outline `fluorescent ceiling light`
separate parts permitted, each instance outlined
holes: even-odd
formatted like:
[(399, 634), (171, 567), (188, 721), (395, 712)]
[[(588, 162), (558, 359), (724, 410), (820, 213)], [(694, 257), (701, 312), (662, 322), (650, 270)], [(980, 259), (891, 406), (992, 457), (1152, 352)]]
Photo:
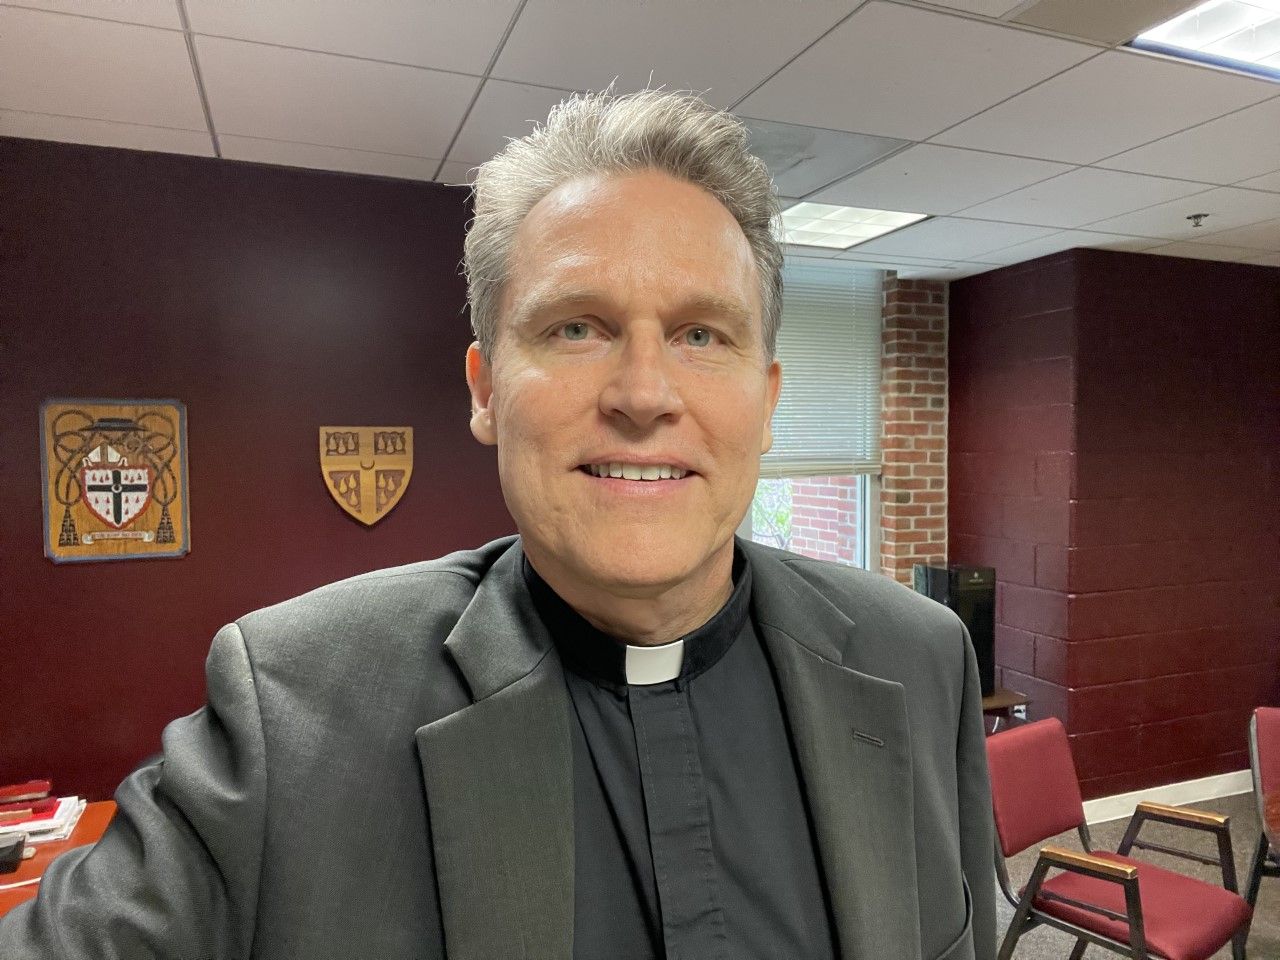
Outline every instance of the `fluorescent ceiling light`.
[(927, 215), (831, 205), (811, 202), (801, 202), (783, 211), (781, 240), (786, 243), (844, 250), (923, 219)]
[(1142, 34), (1131, 42), (1131, 46), (1255, 73), (1280, 80), (1280, 0), (1208, 0), (1188, 11)]

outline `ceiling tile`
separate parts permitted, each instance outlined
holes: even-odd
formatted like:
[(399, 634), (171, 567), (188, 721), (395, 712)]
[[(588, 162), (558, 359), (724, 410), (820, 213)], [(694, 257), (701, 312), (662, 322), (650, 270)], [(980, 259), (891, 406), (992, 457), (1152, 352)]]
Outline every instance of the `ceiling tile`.
[(1138, 237), (1132, 237), (1088, 231), (1066, 230), (1052, 235), (982, 254), (983, 260), (1004, 265), (1014, 264), (1074, 248), (1087, 248), (1141, 252), (1159, 245), (1162, 241)]
[(1280, 218), (1218, 232), (1197, 238), (1197, 242), (1205, 244), (1235, 246), (1271, 251), (1280, 251)]
[(1262, 256), (1249, 258), (1246, 262), (1253, 264), (1267, 266), (1280, 267), (1280, 254), (1267, 254)]
[[(1087, 225), (1096, 230), (1130, 235), (1180, 240), (1197, 239), (1201, 236), (1280, 217), (1280, 195), (1231, 187), (1222, 187), (1141, 210), (1097, 221)], [(1206, 213), (1210, 216), (1198, 228), (1185, 218), (1198, 213)]]
[(1107, 159), (1101, 165), (1110, 168), (1228, 185), (1269, 172), (1280, 162), (1280, 96)]
[(213, 156), (212, 140), (207, 131), (184, 130), (42, 114), (0, 110), (0, 136), (8, 136), (73, 143), (79, 143), (167, 153)]
[(1186, 242), (1175, 242), (1150, 249), (1144, 252), (1158, 255), (1228, 262), (1243, 262), (1248, 258), (1258, 256), (1259, 251), (1251, 249)]
[(944, 215), (1025, 185), (1070, 171), (1069, 165), (919, 143), (808, 198), (817, 202)]
[(943, 13), (873, 1), (835, 29), (738, 105), (739, 112), (750, 116), (919, 141), (1096, 53), (1094, 47)]
[(743, 118), (750, 135), (750, 151), (766, 162), (780, 195), (798, 197), (806, 195), (905, 146), (907, 141), (858, 134), (806, 126)]
[(999, 18), (1022, 4), (1025, 0), (928, 0), (932, 5), (940, 6), (993, 18)]
[(119, 0), (20, 0), (20, 6), (60, 12), (68, 14), (179, 30), (182, 28), (176, 0), (130, 0), (126, 3)]
[(436, 182), (458, 185), (471, 185), (474, 179), (475, 165), (454, 161), (446, 161), (440, 171), (435, 178)]
[(1114, 0), (1038, 0), (1011, 18), (1012, 21), (1051, 30), (1071, 36), (1086, 38), (1109, 45), (1126, 42), (1146, 30), (1170, 19), (1195, 4), (1198, 0), (1125, 0), (1119, 3)]
[(1246, 180), (1236, 184), (1239, 187), (1276, 192), (1280, 192), (1280, 171), (1276, 171), (1266, 175)]
[(1070, 172), (965, 209), (963, 213), (967, 217), (1062, 227), (1076, 227), (1096, 220), (1211, 189), (1204, 184), (1089, 168), (1079, 168)]
[(954, 272), (947, 279), (958, 279), (983, 273), (998, 269), (998, 265), (978, 262), (956, 261), (949, 265)]
[(602, 2), (598, 0), (528, 0), (492, 72), (497, 77), (570, 89), (602, 89), (616, 77), (619, 92), (654, 86), (707, 92), (708, 101), (727, 107), (854, 9), (861, 0), (777, 3), (734, 0), (642, 0), (638, 2)]
[(520, 84), (490, 79), (485, 84), (450, 153), (450, 159), (476, 165), (489, 159), (506, 146), (508, 138), (522, 137), (532, 131), (534, 122), (544, 122), (551, 108), (570, 95), (571, 91)]
[(461, 75), (231, 40), (200, 37), (195, 40), (215, 128), (218, 133), (345, 147), (362, 150), (422, 157), (442, 157), (479, 80)]
[(1041, 227), (952, 218), (937, 218), (898, 230), (886, 236), (858, 245), (858, 252), (900, 256), (926, 257), (950, 260), (967, 260), (980, 259), (987, 252), (1048, 235), (1057, 231)]
[(435, 159), (380, 153), (343, 148), (230, 135), (219, 135), (219, 142), (223, 156), (228, 159), (420, 180), (431, 180), (440, 160)]
[(149, 27), (0, 6), (0, 108), (192, 130), (207, 130), (186, 45), (181, 33)]
[(449, 0), (308, 0), (302, 4), (295, 0), (185, 0), (193, 32), (482, 75), (517, 5), (517, 0), (490, 0), (464, 4)]
[(856, 262), (892, 262), (898, 264), (921, 266), (946, 266), (951, 260), (946, 258), (932, 258), (901, 256), (894, 256), (890, 257), (882, 254), (867, 253), (861, 252), (857, 247), (846, 251), (840, 252), (837, 259)]
[(1094, 162), (1275, 95), (1275, 85), (1267, 81), (1130, 51), (1108, 51), (937, 136), (936, 142), (1083, 164)]
[(799, 257), (807, 259), (834, 259), (841, 251), (837, 249), (816, 247), (783, 243), (782, 248), (785, 257)]

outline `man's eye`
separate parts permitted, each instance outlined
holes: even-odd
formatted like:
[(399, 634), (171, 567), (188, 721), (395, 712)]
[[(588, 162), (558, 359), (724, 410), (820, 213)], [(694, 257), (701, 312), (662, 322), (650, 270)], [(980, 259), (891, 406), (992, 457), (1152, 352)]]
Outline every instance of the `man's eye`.
[(571, 322), (559, 328), (560, 335), (564, 338), (571, 341), (581, 341), (587, 339), (590, 334), (590, 326), (584, 322)]
[(696, 327), (687, 331), (684, 336), (685, 341), (691, 346), (698, 347), (703, 347), (711, 345), (713, 338), (713, 334), (706, 328)]

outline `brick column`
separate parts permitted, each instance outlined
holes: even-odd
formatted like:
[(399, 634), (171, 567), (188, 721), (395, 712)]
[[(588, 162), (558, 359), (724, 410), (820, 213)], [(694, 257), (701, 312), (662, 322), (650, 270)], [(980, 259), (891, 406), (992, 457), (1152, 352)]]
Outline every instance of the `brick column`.
[(899, 279), (894, 272), (885, 274), (882, 332), (882, 447), (883, 469), (880, 498), (881, 572), (909, 585), (914, 563), (944, 564), (947, 556), (947, 284), (943, 281)]

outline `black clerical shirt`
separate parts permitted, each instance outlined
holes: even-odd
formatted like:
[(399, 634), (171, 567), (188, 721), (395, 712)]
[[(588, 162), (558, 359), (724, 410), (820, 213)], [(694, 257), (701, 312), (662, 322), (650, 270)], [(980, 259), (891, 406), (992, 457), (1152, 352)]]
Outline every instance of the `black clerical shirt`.
[[(836, 950), (820, 865), (773, 671), (750, 614), (751, 570), (743, 555), (735, 555), (732, 596), (714, 618), (682, 639), (682, 659), (675, 677), (657, 682), (629, 683), (627, 646), (595, 629), (559, 598), (525, 560), (525, 582), (564, 662), (572, 708), (575, 850), (574, 959), (588, 960), (834, 960)], [(633, 664), (630, 679), (652, 681)]]

